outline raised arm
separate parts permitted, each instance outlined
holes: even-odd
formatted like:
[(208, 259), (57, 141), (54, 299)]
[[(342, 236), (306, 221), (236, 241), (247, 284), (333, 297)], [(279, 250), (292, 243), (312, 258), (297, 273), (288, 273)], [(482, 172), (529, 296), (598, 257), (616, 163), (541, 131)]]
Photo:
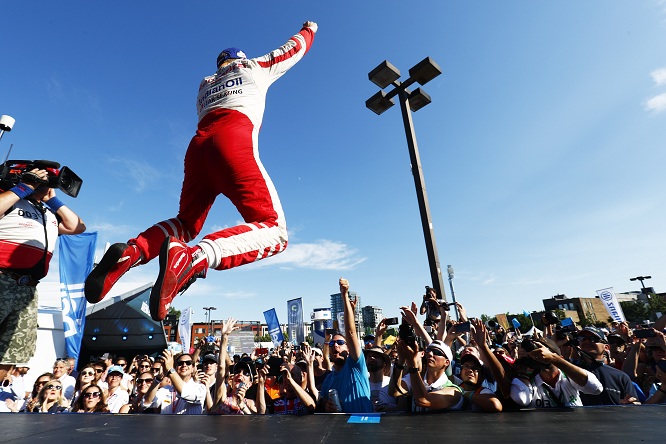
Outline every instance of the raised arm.
[(362, 357), (362, 350), (357, 335), (355, 320), (355, 313), (356, 299), (352, 302), (349, 298), (349, 282), (343, 278), (339, 278), (339, 284), (342, 300), (344, 305), (345, 327), (345, 336), (350, 357), (357, 361)]
[(215, 398), (214, 407), (218, 405), (226, 399), (227, 393), (226, 375), (228, 367), (228, 354), (227, 350), (228, 344), (228, 335), (236, 329), (238, 328), (234, 325), (236, 320), (230, 317), (222, 323), (221, 335), (220, 339), (216, 338), (216, 342), (219, 342), (219, 349), (217, 379), (218, 383)]

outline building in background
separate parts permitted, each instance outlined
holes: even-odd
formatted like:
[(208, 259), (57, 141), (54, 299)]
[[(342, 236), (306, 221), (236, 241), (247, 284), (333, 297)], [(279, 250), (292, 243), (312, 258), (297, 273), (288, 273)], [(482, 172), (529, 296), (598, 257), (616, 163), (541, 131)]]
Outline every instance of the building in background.
[(379, 307), (373, 306), (366, 306), (362, 308), (362, 315), (363, 323), (366, 329), (370, 329), (374, 330), (383, 318), (383, 309)]
[[(344, 309), (341, 292), (330, 296), (331, 306), (331, 315), (335, 325), (336, 320), (338, 323), (338, 328), (340, 328), (340, 321), (347, 322), (347, 320), (343, 320), (344, 316)], [(364, 330), (364, 325), (363, 323), (361, 298), (355, 291), (349, 291), (349, 297), (356, 300), (354, 321), (356, 324), (357, 331), (360, 335)]]
[(546, 311), (552, 311), (559, 310), (564, 311), (566, 317), (571, 317), (575, 323), (579, 323), (582, 321), (586, 321), (590, 323), (607, 322), (609, 318), (608, 312), (604, 304), (598, 297), (588, 298), (569, 298), (565, 295), (559, 294), (547, 299), (543, 299), (543, 306)]

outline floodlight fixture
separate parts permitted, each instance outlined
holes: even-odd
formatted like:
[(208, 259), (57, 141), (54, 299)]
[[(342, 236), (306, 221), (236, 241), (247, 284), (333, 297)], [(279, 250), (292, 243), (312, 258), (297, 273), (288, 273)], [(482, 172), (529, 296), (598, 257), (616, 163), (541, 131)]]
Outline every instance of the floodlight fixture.
[(413, 67), (409, 69), (409, 73), (410, 77), (421, 85), (424, 85), (442, 73), (441, 69), (436, 62), (429, 57), (427, 57)]
[(411, 111), (415, 112), (427, 105), (431, 103), (431, 97), (424, 91), (420, 88), (418, 88), (409, 94), (409, 103)]
[(381, 90), (374, 94), (370, 99), (366, 100), (366, 107), (372, 111), (379, 115), (386, 111), (394, 105), (394, 101), (393, 98), (388, 98), (385, 92)]
[(381, 88), (385, 88), (391, 84), (398, 79), (401, 75), (399, 69), (386, 60), (381, 63), (368, 74), (368, 79)]

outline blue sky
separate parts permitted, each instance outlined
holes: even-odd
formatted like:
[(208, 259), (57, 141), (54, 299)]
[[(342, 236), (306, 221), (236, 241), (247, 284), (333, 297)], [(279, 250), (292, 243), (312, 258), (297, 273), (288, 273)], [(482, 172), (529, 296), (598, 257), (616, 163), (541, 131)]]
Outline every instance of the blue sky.
[[(570, 297), (593, 297), (599, 289), (613, 286), (617, 292), (640, 289), (631, 277), (651, 274), (649, 284), (664, 292), (665, 202), (660, 172), (666, 163), (666, 4), (665, 0), (625, 1), (449, 1), (379, 2), (290, 2), (256, 1), (251, 8), (219, 1), (106, 2), (26, 0), (3, 4), (0, 27), (3, 48), (0, 75), (0, 113), (14, 116), (17, 125), (0, 143), (2, 157), (13, 143), (12, 158), (52, 159), (70, 167), (85, 180), (79, 198), (62, 197), (97, 234), (100, 256), (106, 242), (124, 241), (158, 221), (175, 216), (182, 177), (182, 158), (196, 126), (195, 97), (200, 79), (214, 72), (216, 55), (227, 46), (239, 46), (251, 57), (262, 55), (284, 43), (306, 19), (316, 21), (320, 28), (310, 54), (270, 88), (260, 139), (260, 155), (280, 194), (291, 237), (286, 253), (239, 269), (210, 273), (173, 302), (176, 308), (193, 307), (196, 320), (204, 320), (203, 306), (218, 307), (212, 317), (263, 320), (263, 311), (275, 307), (282, 322), (286, 322), (286, 300), (302, 297), (305, 310), (328, 305), (340, 276), (347, 277), (364, 304), (383, 307), (386, 316), (398, 316), (398, 307), (419, 299), (430, 279), (405, 137), (398, 106), (377, 117), (363, 103), (379, 89), (367, 80), (367, 73), (386, 58), (407, 75), (408, 69), (428, 55), (440, 64), (444, 74), (424, 87), (434, 102), (413, 115), (442, 267), (454, 266), (456, 298), (474, 315), (541, 309), (541, 300), (563, 292)], [(238, 223), (239, 215), (223, 197), (210, 214), (202, 234)], [(127, 273), (117, 291), (155, 280), (156, 261)], [(58, 279), (56, 260), (46, 281)]]

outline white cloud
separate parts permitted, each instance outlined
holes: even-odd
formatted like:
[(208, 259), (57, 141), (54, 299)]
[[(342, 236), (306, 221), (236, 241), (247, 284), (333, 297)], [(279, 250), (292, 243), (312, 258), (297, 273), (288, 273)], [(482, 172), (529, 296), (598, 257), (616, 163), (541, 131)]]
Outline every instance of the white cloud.
[(663, 67), (651, 72), (650, 74), (657, 86), (659, 86), (666, 85), (666, 67)]
[(368, 259), (358, 255), (356, 250), (343, 243), (327, 240), (320, 240), (313, 243), (308, 243), (290, 244), (286, 251), (265, 261), (261, 261), (256, 264), (263, 266), (276, 266), (322, 270), (349, 270)]
[(645, 106), (646, 110), (656, 112), (660, 112), (666, 110), (666, 92), (653, 97), (647, 100)]
[(102, 232), (105, 234), (109, 233), (114, 234), (124, 233), (129, 231), (130, 227), (126, 225), (120, 225), (112, 223), (104, 222), (93, 223), (87, 224), (87, 231), (91, 232), (95, 231)]
[(122, 168), (117, 170), (121, 175), (130, 177), (129, 182), (134, 184), (134, 190), (138, 192), (143, 190), (148, 186), (154, 183), (159, 183), (162, 177), (162, 173), (147, 162), (140, 162), (135, 160), (118, 158), (110, 158), (109, 162), (122, 164)]

